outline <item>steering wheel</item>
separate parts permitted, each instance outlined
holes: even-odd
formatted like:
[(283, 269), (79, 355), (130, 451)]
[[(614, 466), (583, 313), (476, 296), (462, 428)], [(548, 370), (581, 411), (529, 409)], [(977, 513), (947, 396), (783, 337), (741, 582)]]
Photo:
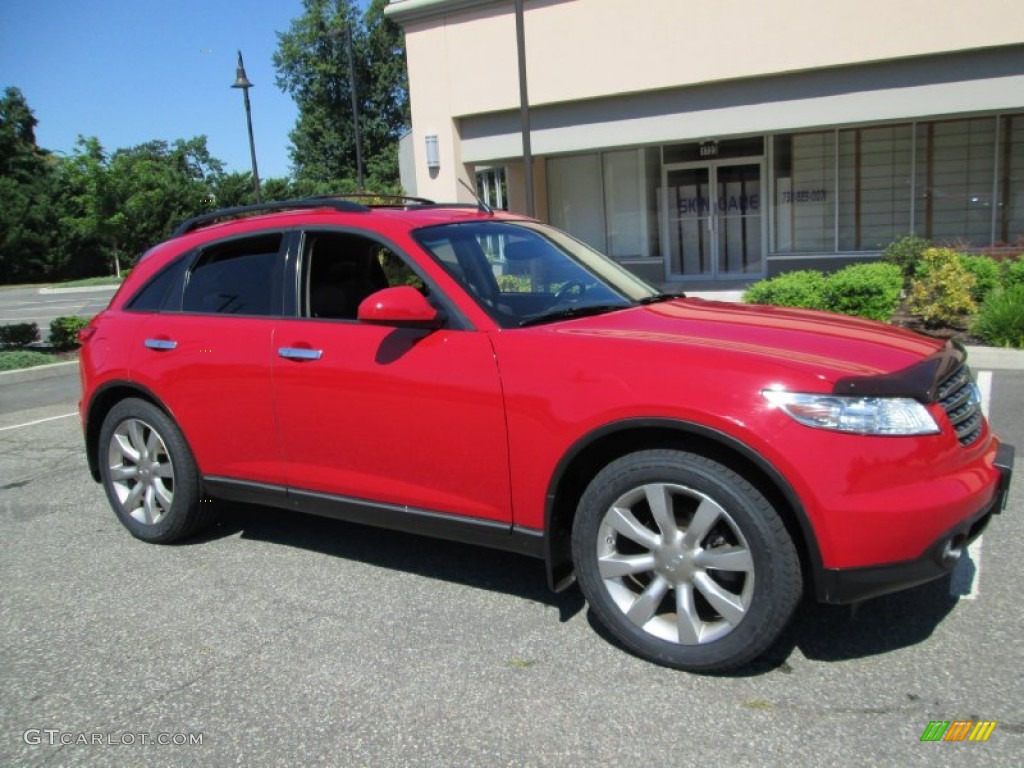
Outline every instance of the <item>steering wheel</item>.
[[(554, 295), (555, 304), (566, 302), (577, 301), (583, 297), (587, 290), (587, 286), (580, 280), (573, 279), (562, 285)], [(577, 295), (574, 299), (569, 297), (574, 291)]]

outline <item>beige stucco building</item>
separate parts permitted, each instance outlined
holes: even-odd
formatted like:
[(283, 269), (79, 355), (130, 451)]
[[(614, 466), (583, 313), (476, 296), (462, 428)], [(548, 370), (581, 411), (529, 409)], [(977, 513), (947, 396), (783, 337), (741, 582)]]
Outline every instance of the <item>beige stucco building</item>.
[[(831, 268), (876, 255), (889, 240), (906, 233), (982, 246), (1024, 238), (1024, 6), (1020, 0), (725, 0), (702, 4), (671, 0), (525, 0), (523, 20), (536, 216), (556, 224), (654, 281), (748, 280), (794, 268)], [(406, 140), (404, 178), (408, 191), (437, 200), (471, 200), (459, 179), (477, 187), (493, 204), (526, 211), (515, 10), (512, 0), (392, 0), (386, 11), (406, 32), (413, 131)]]

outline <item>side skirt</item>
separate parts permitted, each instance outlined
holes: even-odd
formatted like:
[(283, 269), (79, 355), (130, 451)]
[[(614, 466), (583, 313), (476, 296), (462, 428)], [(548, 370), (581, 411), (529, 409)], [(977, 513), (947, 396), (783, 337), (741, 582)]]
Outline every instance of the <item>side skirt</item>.
[(212, 496), (225, 500), (269, 506), (366, 525), (374, 526), (513, 552), (541, 559), (545, 556), (544, 536), (542, 531), (484, 519), (458, 516), (403, 506), (251, 482), (221, 477), (203, 477), (204, 489)]

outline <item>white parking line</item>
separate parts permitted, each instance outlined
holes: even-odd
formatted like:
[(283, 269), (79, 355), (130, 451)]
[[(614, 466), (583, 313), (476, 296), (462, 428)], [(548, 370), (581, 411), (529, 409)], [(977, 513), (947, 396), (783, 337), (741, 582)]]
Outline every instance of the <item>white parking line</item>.
[(954, 597), (959, 597), (965, 600), (976, 600), (980, 593), (980, 584), (983, 536), (979, 536), (975, 541), (970, 544), (955, 566), (950, 583), (949, 594)]
[(45, 418), (23, 423), (4, 427), (0, 427), (0, 432), (34, 425), (55, 420), (66, 418), (73, 416), (78, 416), (77, 412), (70, 413), (46, 418)]
[[(949, 592), (951, 596), (969, 600), (976, 600), (980, 593), (980, 582), (982, 555), (982, 546), (983, 536), (979, 536), (976, 540), (969, 545), (964, 555), (962, 555), (953, 572), (950, 584)], [(993, 373), (987, 370), (976, 372), (976, 383), (980, 392), (982, 410), (987, 420), (989, 416)]]
[(987, 420), (989, 416), (989, 412), (991, 393), (993, 373), (987, 370), (977, 372), (976, 377), (976, 383), (980, 391), (982, 411)]

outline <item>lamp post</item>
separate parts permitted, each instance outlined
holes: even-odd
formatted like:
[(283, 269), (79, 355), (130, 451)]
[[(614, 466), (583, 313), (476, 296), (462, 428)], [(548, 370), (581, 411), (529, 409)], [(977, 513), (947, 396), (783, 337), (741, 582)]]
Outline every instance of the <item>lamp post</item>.
[(533, 183), (533, 159), (531, 145), (531, 129), (527, 81), (523, 0), (515, 0), (514, 6), (516, 25), (517, 53), (520, 96), (520, 114), (524, 176), (524, 183), (526, 195), (526, 214), (531, 217), (535, 217), (535, 205)]
[(236, 82), (230, 87), (242, 89), (246, 114), (252, 167), (254, 182), (256, 202), (261, 203), (260, 183), (258, 173), (251, 116), (251, 110), (248, 89), (254, 85), (246, 77), (241, 50), (239, 49), (236, 73)]
[(357, 91), (357, 86), (354, 65), (350, 24), (346, 22), (345, 29), (350, 83), (351, 101), (353, 116), (353, 123), (356, 152), (357, 174), (359, 188), (361, 192), (364, 187), (363, 166), (362, 162)]
[[(354, 61), (350, 22), (345, 18), (343, 31), (345, 40), (350, 87), (351, 107), (356, 156), (356, 165), (358, 185), (360, 192), (364, 187), (364, 179), (361, 146), (361, 137), (359, 123), (359, 114), (357, 84), (354, 65)], [(336, 29), (331, 32), (330, 36), (336, 38), (342, 33)]]

